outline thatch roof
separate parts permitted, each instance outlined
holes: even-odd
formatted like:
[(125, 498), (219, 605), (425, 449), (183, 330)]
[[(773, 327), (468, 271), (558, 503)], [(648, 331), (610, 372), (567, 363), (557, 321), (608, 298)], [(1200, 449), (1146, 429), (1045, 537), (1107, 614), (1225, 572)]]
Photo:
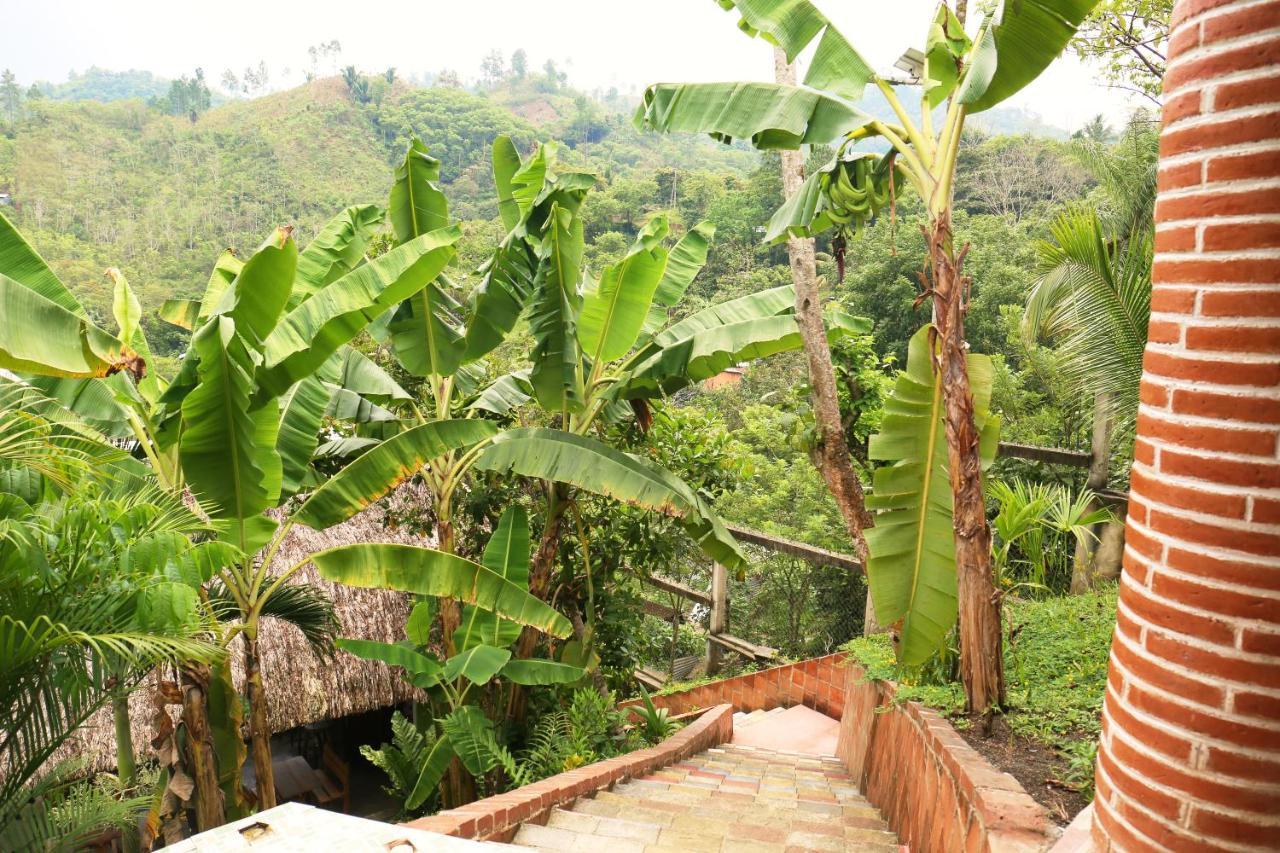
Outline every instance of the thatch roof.
[[(319, 720), (338, 718), (390, 706), (414, 697), (414, 691), (383, 663), (368, 662), (338, 650), (331, 661), (318, 661), (297, 629), (271, 619), (264, 620), (259, 637), (263, 677), (270, 705), (269, 721), (276, 733)], [(401, 593), (348, 587), (324, 581), (309, 564), (291, 579), (292, 583), (314, 583), (325, 589), (334, 600), (340, 625), (339, 635), (391, 642), (400, 641), (410, 607), (409, 597)], [(272, 573), (280, 572), (308, 555), (330, 547), (359, 542), (384, 542), (431, 545), (431, 541), (385, 524), (386, 508), (376, 504), (345, 523), (321, 532), (300, 526), (293, 527), (274, 558)], [(115, 767), (115, 735), (110, 709), (104, 709), (92, 717), (58, 752), (54, 759), (87, 758), (91, 769), (104, 770)], [(149, 756), (151, 706), (149, 698), (156, 674), (152, 673), (129, 699), (134, 743), (140, 756)], [(237, 686), (243, 688), (243, 661), (238, 639), (230, 649)], [(393, 498), (398, 502), (429, 502), (429, 496), (407, 485)]]

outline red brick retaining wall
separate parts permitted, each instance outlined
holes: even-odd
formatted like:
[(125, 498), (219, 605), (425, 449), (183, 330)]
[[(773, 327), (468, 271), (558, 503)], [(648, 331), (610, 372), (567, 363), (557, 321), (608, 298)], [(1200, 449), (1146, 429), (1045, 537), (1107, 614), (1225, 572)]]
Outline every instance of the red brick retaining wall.
[(1150, 324), (1145, 356), (1116, 632), (1113, 638), (1096, 777), (1094, 837), (1102, 850), (1275, 850), (1280, 844), (1280, 260), (1280, 3), (1275, 0), (1179, 0), (1174, 9), (1164, 89)]
[(837, 752), (869, 801), (878, 807), (900, 839), (914, 851), (953, 853), (960, 851), (1034, 851), (1046, 849), (1060, 834), (1045, 809), (1032, 799), (1011, 775), (999, 771), (968, 745), (943, 717), (915, 702), (893, 703), (895, 688), (892, 683), (863, 681), (860, 668), (853, 666), (850, 672)]
[(732, 739), (732, 708), (729, 704), (712, 708), (661, 744), (553, 776), (535, 783), (461, 807), (409, 822), (410, 827), (470, 839), (507, 841), (522, 822), (528, 821), (543, 822), (552, 808), (609, 787), (619, 781), (646, 774)]
[[(839, 718), (844, 710), (848, 659), (844, 652), (720, 680), (675, 693), (651, 697), (656, 707), (666, 707), (674, 715), (723, 703), (731, 703), (737, 711), (770, 710), (777, 707), (804, 705), (834, 718)], [(622, 703), (622, 707), (642, 705), (642, 699)]]

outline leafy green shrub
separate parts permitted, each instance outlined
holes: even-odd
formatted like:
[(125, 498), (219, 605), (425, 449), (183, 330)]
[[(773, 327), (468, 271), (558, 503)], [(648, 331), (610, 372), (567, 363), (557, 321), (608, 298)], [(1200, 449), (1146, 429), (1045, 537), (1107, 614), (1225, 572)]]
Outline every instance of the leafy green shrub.
[(376, 749), (368, 745), (360, 746), (359, 751), (363, 757), (386, 774), (389, 783), (382, 788), (387, 794), (401, 803), (400, 817), (411, 814), (406, 804), (417, 782), (435, 739), (434, 726), (422, 731), (399, 712), (394, 711), (391, 720), (393, 740)]
[[(1037, 740), (1065, 754), (1073, 768), (1092, 768), (1084, 746), (1096, 740), (1106, 682), (1110, 642), (1115, 623), (1117, 587), (1110, 586), (1084, 594), (1035, 600), (1009, 599), (1005, 607), (1006, 637), (1004, 652), (1009, 706), (1004, 715), (1012, 732)], [(955, 717), (963, 713), (964, 697), (961, 684), (936, 677), (936, 672), (907, 671), (898, 666), (887, 634), (853, 640), (843, 647), (866, 667), (868, 679), (898, 681), (898, 701), (915, 700)]]
[(568, 706), (545, 714), (537, 722), (530, 737), (528, 748), (521, 757), (521, 766), (532, 781), (629, 752), (646, 745), (646, 740), (636, 731), (626, 729), (628, 712), (617, 708), (615, 693), (603, 694), (589, 687), (574, 691)]

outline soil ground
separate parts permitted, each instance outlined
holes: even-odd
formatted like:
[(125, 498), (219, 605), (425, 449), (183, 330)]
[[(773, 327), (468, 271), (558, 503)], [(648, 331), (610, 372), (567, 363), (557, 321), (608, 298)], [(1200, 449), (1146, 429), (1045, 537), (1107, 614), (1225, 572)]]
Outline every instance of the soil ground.
[(980, 718), (972, 717), (968, 726), (956, 728), (960, 735), (976, 750), (1000, 770), (1010, 773), (1036, 801), (1044, 805), (1056, 823), (1064, 826), (1090, 802), (1084, 795), (1062, 781), (1067, 776), (1068, 762), (1046, 744), (1014, 733), (1003, 718), (993, 718), (989, 734), (984, 735)]

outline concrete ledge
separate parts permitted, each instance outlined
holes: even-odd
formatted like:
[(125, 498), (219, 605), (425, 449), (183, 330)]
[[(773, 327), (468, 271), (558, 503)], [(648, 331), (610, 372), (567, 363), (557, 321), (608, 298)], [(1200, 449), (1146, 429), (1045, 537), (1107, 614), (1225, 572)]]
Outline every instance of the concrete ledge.
[(681, 730), (658, 745), (559, 774), (511, 791), (407, 823), (408, 827), (461, 838), (500, 841), (508, 841), (520, 824), (526, 821), (543, 822), (551, 809), (607, 788), (620, 781), (646, 774), (732, 739), (733, 706), (721, 704), (708, 710)]

